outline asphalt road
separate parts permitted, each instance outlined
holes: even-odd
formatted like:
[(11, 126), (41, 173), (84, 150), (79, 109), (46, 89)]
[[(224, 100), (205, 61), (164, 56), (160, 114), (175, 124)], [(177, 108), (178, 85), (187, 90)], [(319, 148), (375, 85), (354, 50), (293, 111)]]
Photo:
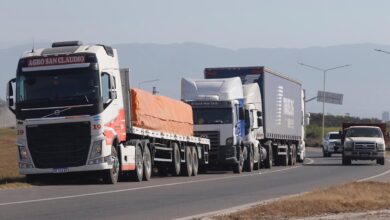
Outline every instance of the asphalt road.
[(0, 219), (121, 219), (172, 219), (192, 216), (278, 197), (307, 191), (317, 187), (343, 183), (351, 181), (366, 180), (390, 180), (390, 160), (383, 167), (370, 161), (354, 162), (352, 166), (341, 166), (341, 158), (336, 155), (330, 158), (322, 158), (320, 152), (311, 150), (308, 154), (305, 164), (292, 167), (275, 167), (270, 170), (266, 169), (254, 172), (237, 175), (230, 172), (223, 172), (200, 175), (196, 177), (154, 177), (151, 181), (138, 183), (130, 182), (122, 182), (115, 185), (105, 185), (82, 181), (73, 181), (69, 183), (53, 183), (42, 186), (34, 186), (28, 189), (0, 190)]

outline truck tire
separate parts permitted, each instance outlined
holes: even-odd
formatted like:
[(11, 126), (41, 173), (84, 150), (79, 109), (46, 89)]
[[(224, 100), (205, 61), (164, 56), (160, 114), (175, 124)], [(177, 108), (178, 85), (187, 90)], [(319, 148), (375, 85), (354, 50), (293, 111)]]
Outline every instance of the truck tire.
[(287, 166), (289, 162), (288, 163), (289, 154), (288, 156), (289, 152), (289, 151), (287, 148), (287, 154), (285, 155), (279, 155), (278, 157), (279, 161), (279, 165), (282, 166)]
[(190, 147), (192, 148), (191, 153), (192, 151), (192, 174), (193, 176), (197, 176), (199, 168), (199, 162), (198, 153), (196, 147)]
[(381, 165), (385, 165), (385, 158), (378, 158), (377, 160), (376, 158), (376, 163)]
[(259, 170), (261, 165), (262, 160), (261, 153), (261, 146), (259, 146), (258, 149), (259, 153), (258, 151), (258, 156), (257, 160), (258, 162), (254, 164), (254, 168), (252, 169), (257, 170)]
[(113, 184), (117, 183), (119, 175), (120, 168), (118, 155), (116, 150), (114, 146), (113, 148), (112, 146), (111, 151), (112, 168), (107, 170), (103, 170), (103, 182), (106, 184)]
[(271, 163), (273, 163), (272, 156), (273, 158), (272, 146), (273, 145), (269, 144), (266, 150), (267, 150), (267, 157), (264, 163), (264, 167), (268, 169), (271, 169), (273, 164)]
[(193, 169), (192, 156), (192, 152), (191, 147), (187, 146), (185, 149), (185, 163), (183, 165), (183, 176), (191, 176), (193, 172), (192, 173)]
[(250, 172), (252, 172), (254, 167), (254, 153), (252, 148), (247, 155), (248, 155), (244, 163), (245, 171)]
[(26, 176), (25, 174), (25, 179), (27, 183), (31, 184), (35, 184), (35, 182), (36, 182), (38, 178), (37, 179), (38, 175), (36, 174), (27, 174)]
[(172, 142), (174, 143), (171, 143), (172, 151), (172, 160), (171, 171), (172, 175), (177, 176), (179, 176), (181, 171), (181, 156), (179, 147), (177, 143), (176, 142)]
[(288, 160), (289, 164), (287, 165), (295, 166), (296, 164), (296, 149), (295, 145), (291, 145), (290, 147), (289, 158), (289, 162)]
[(351, 165), (351, 159), (346, 157), (343, 155), (342, 158), (342, 165)]
[(152, 162), (150, 150), (148, 146), (146, 145), (144, 146), (143, 159), (143, 180), (146, 181), (150, 180), (152, 172)]
[(143, 178), (143, 172), (144, 174), (143, 167), (143, 157), (142, 150), (139, 141), (135, 147), (135, 170), (130, 172), (130, 177), (132, 181), (141, 182)]
[(239, 148), (238, 152), (239, 156), (238, 154), (239, 158), (238, 163), (234, 164), (233, 167), (233, 172), (238, 174), (242, 173), (243, 169), (244, 162), (243, 153), (241, 147), (237, 147)]

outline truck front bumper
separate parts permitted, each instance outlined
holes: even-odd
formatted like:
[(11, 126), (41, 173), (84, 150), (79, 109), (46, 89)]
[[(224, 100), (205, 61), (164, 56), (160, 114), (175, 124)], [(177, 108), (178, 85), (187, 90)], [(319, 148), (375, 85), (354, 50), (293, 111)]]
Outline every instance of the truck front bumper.
[(113, 165), (108, 163), (109, 162), (105, 162), (105, 163), (89, 165), (80, 166), (76, 167), (53, 168), (47, 168), (43, 169), (37, 168), (19, 168), (19, 170), (20, 174), (24, 175), (29, 174), (46, 174), (65, 173), (71, 173), (89, 171), (97, 171), (102, 170), (111, 169)]
[(218, 150), (212, 150), (209, 152), (209, 156), (210, 160), (209, 163), (213, 165), (225, 165), (234, 164), (238, 163), (237, 156), (237, 147), (235, 146), (218, 146), (216, 149)]
[(356, 160), (373, 160), (386, 157), (385, 156), (385, 152), (383, 151), (344, 151), (343, 153), (344, 157), (351, 158), (349, 159)]

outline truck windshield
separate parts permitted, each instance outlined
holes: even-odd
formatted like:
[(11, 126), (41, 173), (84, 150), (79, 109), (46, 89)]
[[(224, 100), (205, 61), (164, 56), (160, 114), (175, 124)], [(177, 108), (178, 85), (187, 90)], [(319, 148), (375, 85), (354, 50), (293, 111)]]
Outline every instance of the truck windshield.
[(17, 78), (17, 95), (16, 102), (20, 104), (24, 107), (32, 107), (36, 106), (43, 107), (58, 105), (85, 104), (96, 103), (97, 99), (99, 96), (99, 80), (98, 75), (96, 72), (89, 69), (64, 69), (62, 70), (39, 71), (29, 72), (21, 72)]
[(232, 122), (232, 109), (228, 108), (215, 108), (211, 109), (199, 108), (194, 108), (193, 111), (194, 124), (231, 124)]
[(352, 128), (348, 129), (345, 136), (348, 137), (379, 137), (379, 138), (383, 137), (382, 133), (380, 129), (372, 128)]
[(336, 134), (331, 134), (329, 135), (329, 139), (332, 139), (330, 140), (335, 139), (340, 139), (340, 135), (337, 133), (338, 134), (334, 133)]

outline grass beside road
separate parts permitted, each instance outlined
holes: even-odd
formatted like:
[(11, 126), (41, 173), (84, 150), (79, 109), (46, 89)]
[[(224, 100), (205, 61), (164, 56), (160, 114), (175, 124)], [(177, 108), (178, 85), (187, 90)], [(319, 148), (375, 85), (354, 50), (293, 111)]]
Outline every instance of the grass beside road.
[(19, 174), (18, 169), (17, 150), (15, 145), (16, 141), (16, 133), (15, 129), (11, 129), (5, 128), (7, 129), (0, 129), (0, 189), (9, 188), (17, 188), (21, 187), (28, 186), (28, 184), (24, 183), (24, 177)]
[[(307, 126), (306, 127), (306, 146), (317, 147), (323, 146), (322, 145), (322, 128), (321, 126), (313, 125), (309, 125)], [(329, 132), (334, 131), (338, 132), (338, 131), (342, 129), (339, 127), (325, 127), (325, 134)]]
[(335, 214), (351, 212), (362, 212), (378, 210), (390, 209), (390, 182), (385, 183), (379, 182), (355, 182), (338, 186), (334, 186), (323, 189), (318, 189), (308, 193), (298, 196), (289, 198), (252, 208), (251, 209), (223, 216), (218, 216), (214, 218), (219, 220), (226, 219), (235, 220), (258, 219), (282, 219), (308, 217), (329, 214)]

